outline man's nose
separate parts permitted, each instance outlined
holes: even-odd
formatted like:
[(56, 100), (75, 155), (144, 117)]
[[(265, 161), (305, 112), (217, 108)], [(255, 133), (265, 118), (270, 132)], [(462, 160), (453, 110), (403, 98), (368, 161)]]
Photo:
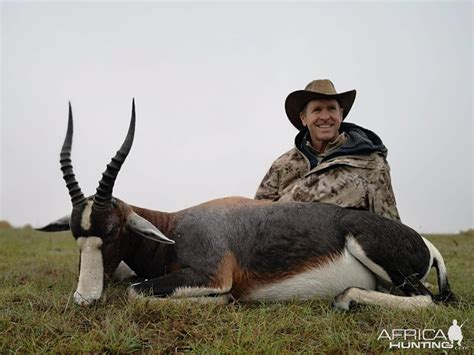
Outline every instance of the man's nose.
[(330, 119), (331, 117), (331, 115), (329, 111), (327, 110), (323, 110), (321, 113), (320, 118), (323, 119)]

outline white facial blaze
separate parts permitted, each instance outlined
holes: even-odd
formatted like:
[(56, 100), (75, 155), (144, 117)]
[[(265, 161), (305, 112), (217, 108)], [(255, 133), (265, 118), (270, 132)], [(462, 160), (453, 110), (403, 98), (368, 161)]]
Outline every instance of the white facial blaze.
[(90, 201), (87, 201), (86, 205), (83, 211), (83, 213), (81, 219), (81, 227), (85, 230), (89, 230), (91, 225), (90, 217), (91, 217), (93, 201), (89, 200)]
[(99, 300), (102, 294), (103, 288), (104, 269), (102, 257), (101, 247), (103, 243), (100, 237), (78, 237), (77, 242), (81, 251), (81, 259), (79, 279), (77, 289), (74, 295), (75, 302), (80, 305), (90, 305), (94, 300)]

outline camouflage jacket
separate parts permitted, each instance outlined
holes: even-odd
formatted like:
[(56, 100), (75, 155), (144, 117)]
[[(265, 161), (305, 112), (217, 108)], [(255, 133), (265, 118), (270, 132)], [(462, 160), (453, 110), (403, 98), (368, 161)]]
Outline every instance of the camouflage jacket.
[(307, 145), (309, 134), (307, 130), (300, 131), (295, 140), (295, 147), (278, 158), (272, 165), (259, 186), (255, 198), (261, 200), (282, 201), (321, 202), (334, 204), (344, 207), (367, 210), (396, 221), (400, 221), (393, 190), (391, 184), (390, 169), (386, 159), (387, 150), (378, 136), (374, 133), (357, 125), (343, 122), (340, 130), (346, 135), (342, 145), (327, 153), (319, 155)]

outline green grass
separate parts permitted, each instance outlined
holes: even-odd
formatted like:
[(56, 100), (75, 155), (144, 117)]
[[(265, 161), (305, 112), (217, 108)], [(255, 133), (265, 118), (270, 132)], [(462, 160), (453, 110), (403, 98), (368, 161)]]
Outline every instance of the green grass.
[[(106, 289), (106, 301), (86, 309), (75, 305), (71, 299), (76, 286), (78, 267), (78, 250), (70, 233), (47, 234), (27, 229), (0, 229), (0, 353), (87, 352), (139, 352), (170, 353), (190, 351), (212, 353), (308, 353), (374, 353), (389, 352), (387, 340), (376, 340), (382, 329), (403, 328), (442, 328), (446, 333), (454, 318), (465, 323), (463, 329), (465, 352), (474, 350), (474, 298), (473, 273), (474, 237), (466, 235), (428, 236), (440, 250), (448, 266), (450, 284), (460, 300), (459, 304), (414, 312), (404, 312), (372, 307), (362, 307), (356, 311), (344, 314), (333, 311), (330, 307), (330, 302), (317, 300), (305, 302), (216, 305), (128, 303), (125, 296), (126, 285), (115, 285)], [(430, 282), (435, 283), (434, 271), (430, 276)]]

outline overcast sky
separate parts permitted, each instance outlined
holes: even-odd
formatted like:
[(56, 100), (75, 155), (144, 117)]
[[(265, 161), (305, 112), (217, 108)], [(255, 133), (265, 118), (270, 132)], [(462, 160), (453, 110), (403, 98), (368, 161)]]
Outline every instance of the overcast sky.
[(16, 225), (31, 224), (38, 227), (70, 212), (71, 204), (59, 166), (59, 153), (66, 130), (68, 100), (72, 102), (75, 124), (72, 158), (77, 179), (86, 195), (94, 193), (105, 166), (122, 142), (129, 124), (132, 98), (136, 98), (137, 126), (134, 146), (117, 180), (114, 195), (132, 204), (165, 211), (179, 210), (214, 198), (235, 195), (253, 197), (260, 182), (273, 160), (292, 147), (296, 131), (286, 117), (283, 102), (289, 93), (302, 88), (313, 79), (330, 78), (339, 92), (357, 88), (357, 99), (346, 120), (376, 131), (388, 148), (394, 189), (402, 221), (421, 232), (455, 232), (473, 227), (473, 71), (472, 2), (302, 3), (199, 3), (121, 2), (33, 3), (3, 2), (1, 18), (1, 72), (0, 217)]

